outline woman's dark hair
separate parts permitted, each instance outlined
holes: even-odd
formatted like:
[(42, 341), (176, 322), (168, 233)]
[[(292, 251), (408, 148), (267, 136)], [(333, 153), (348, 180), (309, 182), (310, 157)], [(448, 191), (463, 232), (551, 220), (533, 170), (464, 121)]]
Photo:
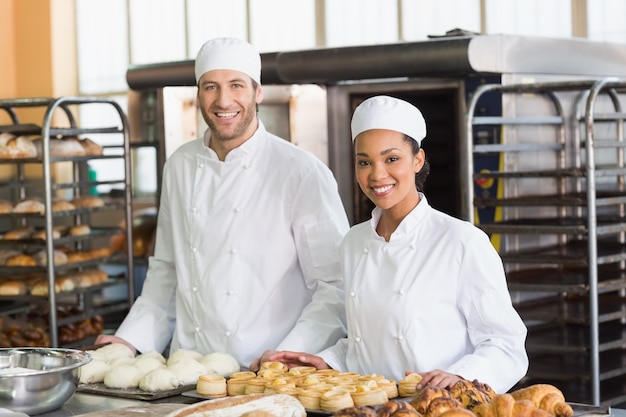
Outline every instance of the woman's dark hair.
[[(424, 185), (427, 178), (430, 172), (430, 166), (429, 162), (425, 156), (424, 164), (422, 168), (415, 176), (415, 182), (417, 190), (424, 193)], [(404, 136), (404, 140), (411, 145), (413, 154), (416, 155), (419, 151), (421, 147), (419, 143), (411, 137), (405, 134)]]

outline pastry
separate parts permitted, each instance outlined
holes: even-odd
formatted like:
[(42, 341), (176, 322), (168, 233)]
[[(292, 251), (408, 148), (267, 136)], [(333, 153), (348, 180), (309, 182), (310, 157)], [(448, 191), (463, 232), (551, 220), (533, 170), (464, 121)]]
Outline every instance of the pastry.
[(463, 408), (471, 409), (480, 404), (492, 402), (491, 401), (495, 393), (488, 385), (480, 383), (477, 381), (471, 382), (463, 379), (457, 382), (449, 389), (451, 397), (459, 401)]
[(452, 398), (439, 397), (431, 401), (428, 406), (424, 417), (438, 417), (444, 412), (453, 409), (460, 408), (464, 408), (460, 402)]
[(111, 255), (111, 249), (107, 247), (102, 247), (104, 248), (99, 248), (90, 250), (84, 253), (86, 254), (88, 259), (92, 259), (103, 258), (107, 257)]
[(446, 389), (440, 388), (423, 387), (416, 392), (414, 397), (411, 402), (411, 405), (421, 414), (426, 414), (427, 411), (430, 404), (434, 399), (443, 397), (444, 398), (451, 398), (450, 392)]
[(303, 405), (307, 410), (321, 410), (320, 400), (321, 398), (322, 392), (318, 391), (310, 390), (300, 390), (297, 396), (298, 399)]
[(231, 376), (227, 382), (227, 395), (230, 396), (240, 395), (244, 395), (247, 383), (247, 380), (252, 378), (243, 377), (235, 378)]
[(514, 399), (519, 400), (528, 399), (538, 408), (542, 409), (557, 417), (571, 417), (573, 414), (573, 410), (571, 406), (565, 402), (564, 394), (555, 386), (548, 384), (536, 384), (510, 392)]
[(382, 405), (377, 411), (377, 417), (388, 417), (395, 416), (395, 412), (396, 413), (403, 410), (407, 410), (416, 411), (414, 407), (410, 403), (406, 401), (399, 400), (397, 401), (389, 401)]
[(403, 379), (398, 382), (398, 395), (402, 397), (410, 397), (416, 395), (417, 387), (418, 383), (422, 380), (422, 376), (417, 373), (412, 373), (408, 375)]
[(199, 376), (196, 386), (196, 392), (200, 395), (211, 397), (225, 397), (227, 394), (227, 385), (226, 380), (223, 376), (215, 374), (205, 374)]
[(323, 393), (320, 398), (320, 409), (324, 411), (335, 412), (344, 408), (353, 407), (354, 403), (352, 397), (348, 391), (341, 389), (332, 389), (334, 390), (327, 391)]
[(334, 417), (377, 417), (377, 413), (373, 408), (365, 406), (354, 406), (352, 407), (345, 408), (338, 411), (333, 414)]
[(386, 392), (382, 389), (377, 387), (371, 388), (367, 385), (358, 385), (356, 391), (350, 394), (355, 406), (371, 406), (383, 404), (387, 402), (388, 400)]
[(165, 417), (240, 417), (247, 413), (256, 412), (254, 413), (262, 412), (269, 413), (274, 417), (306, 417), (306, 411), (300, 402), (295, 398), (291, 396), (283, 394), (268, 395), (258, 394), (253, 395), (237, 396), (204, 401), (190, 405), (170, 413)]

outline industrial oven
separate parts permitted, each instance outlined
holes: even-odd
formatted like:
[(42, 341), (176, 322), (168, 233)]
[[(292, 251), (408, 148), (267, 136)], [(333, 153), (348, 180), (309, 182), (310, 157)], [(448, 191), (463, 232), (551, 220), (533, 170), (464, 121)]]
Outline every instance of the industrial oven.
[[(559, 386), (570, 401), (600, 404), (626, 403), (626, 351), (625, 254), (614, 254), (604, 260), (614, 271), (604, 279), (595, 264), (605, 258), (582, 256), (586, 261), (577, 270), (556, 257), (532, 263), (506, 253), (536, 249), (546, 253), (555, 245), (569, 245), (573, 240), (587, 247), (597, 240), (594, 226), (563, 230), (501, 226), (529, 217), (545, 221), (555, 216), (561, 224), (594, 216), (598, 199), (580, 198), (569, 208), (565, 196), (572, 192), (582, 193), (590, 187), (589, 154), (583, 151), (595, 136), (609, 135), (611, 140), (594, 154), (598, 164), (609, 163), (617, 166), (599, 184), (618, 191), (599, 210), (614, 217), (607, 233), (620, 245), (626, 232), (624, 213), (623, 125), (624, 121), (622, 77), (626, 77), (626, 45), (595, 42), (582, 39), (553, 39), (503, 35), (481, 35), (438, 38), (420, 42), (319, 49), (262, 54), (262, 81), (268, 98), (260, 107), (260, 114), (268, 129), (311, 151), (328, 164), (337, 179), (344, 206), (352, 224), (369, 219), (372, 207), (354, 182), (350, 120), (353, 109), (371, 95), (386, 94), (405, 99), (422, 110), (429, 130), (423, 145), (432, 168), (424, 190), (433, 207), (483, 227), (503, 257), (514, 301), (529, 328), (527, 348), (532, 362), (525, 383), (546, 381)], [(194, 139), (204, 128), (195, 104), (193, 60), (133, 67), (128, 72), (131, 138), (139, 144), (147, 142), (159, 144), (157, 171), (178, 141)], [(610, 293), (614, 303), (612, 314), (598, 314), (599, 296)], [(601, 126), (590, 106), (610, 112), (610, 127)], [(527, 195), (535, 195), (536, 204), (520, 204)], [(571, 304), (574, 299), (587, 307), (573, 311)], [(608, 78), (610, 82), (596, 91), (595, 84)], [(549, 309), (534, 308), (549, 299)], [(550, 270), (550, 280), (542, 278)], [(610, 360), (602, 357), (610, 350)]]

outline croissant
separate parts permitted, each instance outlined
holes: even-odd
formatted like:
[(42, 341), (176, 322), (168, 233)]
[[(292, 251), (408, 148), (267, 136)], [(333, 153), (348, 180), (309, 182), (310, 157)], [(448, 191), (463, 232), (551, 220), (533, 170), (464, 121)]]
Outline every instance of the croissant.
[(550, 417), (551, 415), (546, 411), (536, 407), (530, 400), (515, 400), (511, 394), (497, 394), (490, 403), (484, 403), (476, 406), (472, 410), (476, 415), (478, 417)]
[(475, 381), (470, 382), (466, 380), (460, 380), (453, 385), (450, 389), (451, 397), (459, 401), (463, 407), (471, 410), (476, 406), (483, 403), (489, 403), (495, 395), (495, 392), (486, 384)]
[(573, 416), (573, 410), (571, 406), (565, 402), (564, 394), (555, 386), (548, 384), (535, 384), (512, 392), (511, 395), (517, 400), (521, 400), (526, 399), (531, 401), (536, 407), (546, 411), (551, 414), (557, 417), (569, 417)]

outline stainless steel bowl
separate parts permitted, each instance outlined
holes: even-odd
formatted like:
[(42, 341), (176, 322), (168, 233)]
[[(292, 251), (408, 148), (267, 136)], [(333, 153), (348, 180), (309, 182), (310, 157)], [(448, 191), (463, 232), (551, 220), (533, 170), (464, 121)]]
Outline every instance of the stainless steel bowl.
[(0, 352), (0, 408), (5, 408), (32, 415), (39, 414), (58, 409), (75, 393), (80, 377), (80, 367), (91, 361), (91, 355), (80, 350), (57, 348), (2, 348)]

